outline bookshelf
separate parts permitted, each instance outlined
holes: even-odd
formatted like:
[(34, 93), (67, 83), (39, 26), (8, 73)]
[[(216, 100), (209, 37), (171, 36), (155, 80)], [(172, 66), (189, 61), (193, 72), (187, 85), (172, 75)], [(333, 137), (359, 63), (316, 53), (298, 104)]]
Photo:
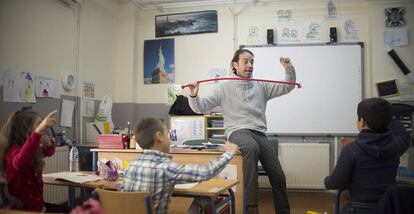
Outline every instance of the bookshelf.
[(205, 116), (204, 114), (205, 128), (205, 139), (209, 140), (210, 139), (215, 139), (219, 140), (221, 139), (225, 140), (224, 133), (223, 114), (206, 114)]

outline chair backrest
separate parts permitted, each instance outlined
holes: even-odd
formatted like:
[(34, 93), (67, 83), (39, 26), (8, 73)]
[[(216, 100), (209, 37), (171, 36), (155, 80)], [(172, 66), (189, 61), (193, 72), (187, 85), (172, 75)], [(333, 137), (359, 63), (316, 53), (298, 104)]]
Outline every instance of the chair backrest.
[(121, 213), (125, 214), (134, 213), (141, 213), (145, 209), (147, 214), (152, 214), (153, 210), (151, 198), (149, 193), (145, 192), (122, 192), (106, 190), (100, 189), (98, 188), (94, 190), (97, 194), (102, 207), (105, 213), (109, 214), (114, 213)]
[(414, 187), (409, 185), (399, 185), (391, 185), (380, 199), (377, 204), (375, 208), (373, 213), (379, 214), (398, 213), (414, 213), (414, 205), (413, 201), (414, 195)]

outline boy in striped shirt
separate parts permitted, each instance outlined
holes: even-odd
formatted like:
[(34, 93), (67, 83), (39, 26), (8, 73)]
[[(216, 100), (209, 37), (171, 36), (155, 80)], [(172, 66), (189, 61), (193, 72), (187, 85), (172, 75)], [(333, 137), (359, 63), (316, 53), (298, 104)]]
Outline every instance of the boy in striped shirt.
[(154, 212), (160, 214), (167, 213), (171, 195), (176, 184), (196, 182), (207, 180), (217, 175), (226, 165), (230, 161), (237, 150), (237, 145), (227, 142), (225, 147), (225, 153), (205, 164), (179, 164), (172, 161), (172, 157), (169, 153), (170, 145), (169, 134), (166, 126), (160, 120), (151, 118), (144, 118), (137, 126), (135, 130), (136, 139), (139, 144), (144, 150), (142, 155), (137, 159), (129, 163), (125, 171), (123, 181), (121, 187), (121, 191), (128, 192), (140, 191), (149, 192), (152, 197)]

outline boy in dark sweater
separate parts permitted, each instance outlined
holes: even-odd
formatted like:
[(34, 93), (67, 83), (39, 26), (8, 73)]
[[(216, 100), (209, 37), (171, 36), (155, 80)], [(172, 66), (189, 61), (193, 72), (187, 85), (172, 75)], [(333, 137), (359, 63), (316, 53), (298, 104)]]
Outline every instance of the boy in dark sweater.
[[(389, 186), (396, 183), (396, 176), (400, 157), (408, 148), (411, 141), (410, 136), (399, 121), (392, 119), (392, 107), (390, 103), (383, 99), (379, 98), (370, 98), (362, 101), (358, 104), (357, 115), (358, 113), (357, 127), (360, 132), (355, 141), (345, 146), (342, 150), (337, 161), (336, 167), (330, 175), (326, 177), (324, 182), (327, 189), (337, 189), (348, 188), (350, 195), (350, 201), (341, 212), (344, 213), (361, 213), (369, 213), (371, 208), (380, 198)], [(367, 208), (363, 208), (357, 205), (362, 205)]]

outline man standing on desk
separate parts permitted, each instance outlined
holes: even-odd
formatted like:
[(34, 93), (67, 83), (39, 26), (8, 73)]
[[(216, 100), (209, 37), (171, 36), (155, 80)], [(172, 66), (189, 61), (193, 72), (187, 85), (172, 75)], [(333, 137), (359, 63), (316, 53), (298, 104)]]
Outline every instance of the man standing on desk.
[[(258, 213), (258, 161), (260, 161), (269, 178), (272, 188), (276, 214), (290, 213), (286, 190), (286, 179), (277, 156), (274, 148), (268, 140), (265, 133), (267, 129), (265, 112), (267, 101), (271, 99), (288, 93), (294, 89), (294, 85), (269, 83), (244, 80), (238, 80), (221, 83), (214, 89), (213, 93), (205, 97), (201, 98), (197, 96), (199, 89), (197, 82), (190, 86), (190, 91), (189, 104), (193, 111), (199, 113), (203, 113), (217, 106), (221, 106), (224, 117), (225, 134), (228, 140), (238, 145), (243, 157), (244, 192), (245, 208), (248, 213)], [(231, 67), (236, 78), (251, 78), (253, 71), (254, 54), (250, 51), (245, 49), (239, 49), (235, 53), (231, 62)], [(292, 82), (296, 82), (295, 71), (290, 59), (281, 57), (280, 62), (284, 67), (286, 71), (285, 77), (286, 81)]]

